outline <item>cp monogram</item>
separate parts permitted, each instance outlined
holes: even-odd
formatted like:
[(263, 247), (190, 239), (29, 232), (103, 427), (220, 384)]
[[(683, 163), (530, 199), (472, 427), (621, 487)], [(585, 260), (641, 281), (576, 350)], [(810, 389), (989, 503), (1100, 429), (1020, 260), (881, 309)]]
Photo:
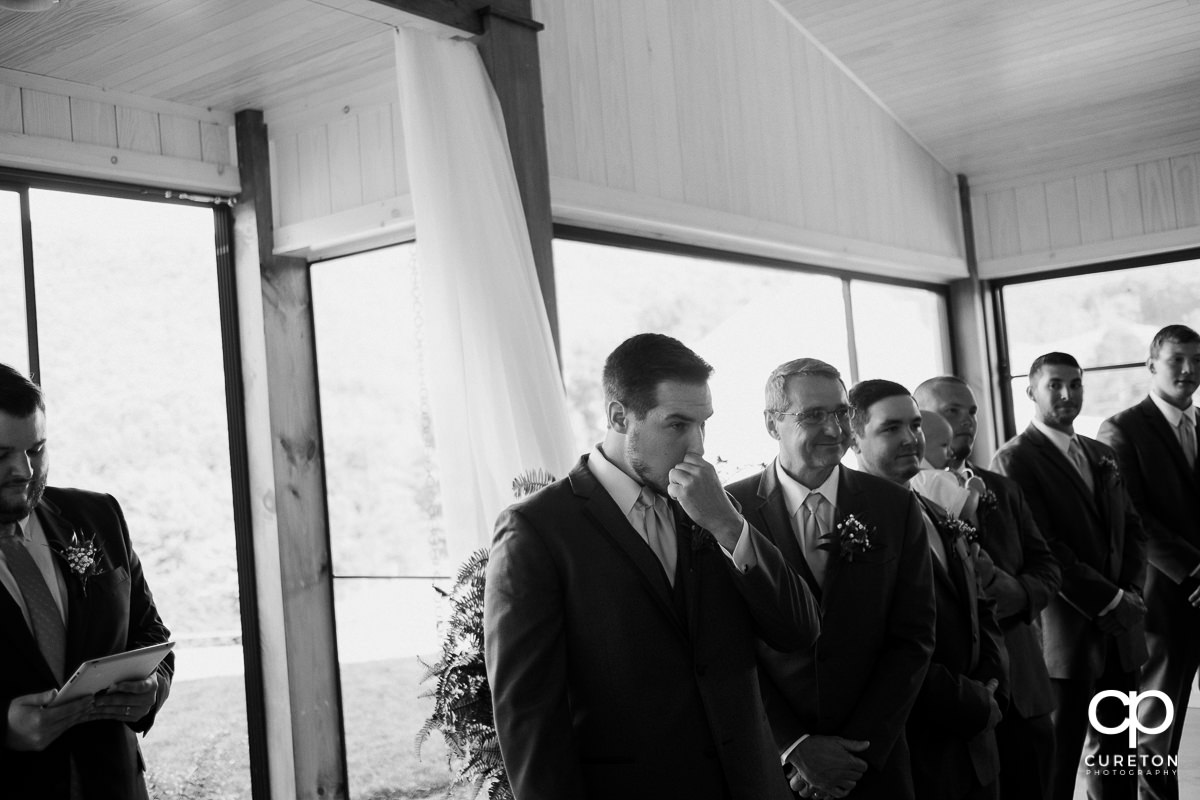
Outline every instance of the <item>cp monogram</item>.
[[(1106, 690), (1095, 695), (1089, 705), (1088, 713), (1091, 724), (1098, 732), (1106, 734), (1116, 734), (1128, 729), (1128, 741), (1130, 749), (1137, 749), (1137, 731), (1154, 735), (1163, 732), (1171, 725), (1174, 715), (1173, 705), (1169, 697), (1160, 691), (1152, 690), (1140, 693), (1136, 692), (1122, 692), (1115, 690)], [(1129, 717), (1114, 728), (1105, 726), (1097, 720), (1097, 708), (1102, 700), (1109, 697), (1117, 699), (1129, 708)], [(1144, 698), (1156, 698), (1163, 703), (1166, 711), (1164, 720), (1158, 727), (1150, 728), (1143, 726), (1138, 718), (1138, 708)]]

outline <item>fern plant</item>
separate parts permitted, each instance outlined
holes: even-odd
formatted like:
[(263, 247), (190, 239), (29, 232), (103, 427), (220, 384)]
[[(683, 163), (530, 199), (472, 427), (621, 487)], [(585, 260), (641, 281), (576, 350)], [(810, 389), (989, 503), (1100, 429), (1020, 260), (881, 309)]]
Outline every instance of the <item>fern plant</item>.
[[(505, 771), (497, 738), (483, 652), (484, 587), (489, 550), (482, 548), (473, 553), (460, 567), (450, 592), (433, 587), (451, 605), (439, 659), (432, 665), (421, 662), (426, 669), (421, 683), (434, 681), (433, 688), (421, 696), (434, 698), (434, 710), (417, 734), (415, 744), (418, 757), (422, 745), (435, 730), (441, 734), (449, 746), (451, 766), (457, 765), (455, 776), (448, 789), (447, 797), (459, 786), (469, 786), (470, 797), (477, 798), (485, 788), (487, 800), (514, 800)], [(513, 480), (513, 491), (516, 498), (524, 497), (553, 482), (555, 478), (544, 470), (529, 470)]]

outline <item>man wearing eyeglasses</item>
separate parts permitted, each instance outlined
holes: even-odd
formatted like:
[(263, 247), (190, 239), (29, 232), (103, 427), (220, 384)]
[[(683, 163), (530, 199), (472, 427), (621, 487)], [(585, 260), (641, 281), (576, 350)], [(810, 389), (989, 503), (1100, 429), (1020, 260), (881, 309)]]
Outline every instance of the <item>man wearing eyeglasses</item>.
[(769, 538), (808, 583), (821, 607), (822, 635), (811, 648), (787, 655), (760, 643), (759, 659), (765, 705), (790, 785), (804, 798), (914, 798), (905, 725), (933, 651), (935, 612), (930, 556), (919, 508), (912, 493), (885, 480), (849, 469), (839, 464), (851, 441), (846, 389), (836, 368), (822, 361), (805, 357), (778, 366), (767, 379), (764, 418), (767, 433), (779, 443), (779, 456), (761, 472), (728, 487), (750, 524)]

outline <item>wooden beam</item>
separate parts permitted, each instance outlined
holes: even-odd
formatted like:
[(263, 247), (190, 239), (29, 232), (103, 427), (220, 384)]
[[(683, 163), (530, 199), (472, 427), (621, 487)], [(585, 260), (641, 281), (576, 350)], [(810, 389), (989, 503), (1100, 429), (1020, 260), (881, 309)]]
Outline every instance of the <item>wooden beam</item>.
[[(266, 669), (286, 667), (284, 687), (268, 682), (268, 693), (287, 691), (284, 710), (279, 695), (267, 698), (268, 713), (288, 722), (282, 731), (274, 726), (270, 746), (283, 747), (290, 743), (295, 792), (285, 795), (300, 800), (345, 800), (348, 795), (342, 707), (333, 614), (331, 562), (308, 265), (304, 259), (274, 255), (267, 130), (259, 110), (246, 110), (237, 114), (236, 133), (242, 192), (235, 207), (234, 264), (243, 275), (250, 270), (258, 272), (268, 401), (277, 559), (272, 563), (259, 561), (264, 586), (276, 588), (280, 596), (270, 599), (280, 611), (273, 624), (282, 627), (284, 652), (265, 652)], [(285, 796), (279, 781), (271, 780), (278, 797)], [(270, 754), (273, 763), (284, 754)]]
[(511, 0), (486, 6), (481, 11), (484, 33), (479, 42), (480, 52), (502, 108), (515, 172), (524, 208), (537, 273), (556, 351), (559, 350), (553, 258), (553, 223), (550, 194), (550, 184), (537, 35), (543, 26), (532, 20), (530, 0)]
[(377, 3), (446, 25), (475, 34), (483, 34), (483, 26), (479, 14), (479, 8), (482, 4), (476, 0), (372, 0)]

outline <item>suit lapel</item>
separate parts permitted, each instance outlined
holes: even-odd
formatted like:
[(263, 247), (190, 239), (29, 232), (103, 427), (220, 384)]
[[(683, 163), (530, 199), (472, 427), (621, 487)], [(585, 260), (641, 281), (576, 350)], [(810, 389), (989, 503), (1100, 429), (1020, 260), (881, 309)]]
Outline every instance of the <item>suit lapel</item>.
[[(677, 614), (671, 594), (671, 589), (661, 563), (647, 544), (627, 520), (609, 494), (603, 488), (587, 468), (585, 457), (570, 474), (569, 478), (575, 494), (584, 500), (583, 513), (594, 523), (599, 531), (629, 560), (655, 602), (673, 622), (680, 633), (686, 637), (684, 622)], [(678, 546), (681, 550), (687, 544), (679, 540)]]
[[(1195, 476), (1197, 471), (1189, 467), (1177, 434), (1171, 427), (1162, 413), (1148, 395), (1144, 400), (1139, 403), (1138, 408), (1145, 419), (1148, 427), (1159, 440), (1162, 447), (1170, 454), (1181, 474)], [(1200, 467), (1200, 458), (1197, 458), (1197, 466)]]
[[(84, 588), (79, 578), (68, 569), (63, 561), (59, 560), (58, 566), (67, 590), (67, 632), (66, 659), (68, 667), (82, 660), (81, 655), (85, 637), (88, 628), (87, 615), (88, 603), (85, 602)], [(73, 526), (62, 514), (58, 507), (44, 499), (35, 510), (52, 551), (62, 553), (71, 543)]]
[[(1102, 520), (1096, 502), (1096, 493), (1088, 488), (1079, 472), (1075, 467), (1049, 438), (1031, 423), (1026, 432), (1029, 441), (1038, 448), (1044, 460), (1073, 486), (1084, 499), (1086, 507), (1098, 520)], [(1101, 479), (1092, 463), (1093, 479), (1097, 485)], [(1084, 453), (1088, 453), (1085, 446)]]
[(782, 490), (778, 480), (774, 461), (764, 470), (760, 479), (758, 491), (759, 505), (755, 510), (759, 513), (767, 529), (763, 532), (771, 538), (786, 560), (806, 582), (818, 603), (822, 601), (822, 591), (804, 555), (791, 524)]
[(954, 598), (961, 598), (965, 596), (966, 588), (961, 571), (955, 567), (956, 557), (952, 543), (944, 533), (942, 522), (944, 518), (944, 512), (921, 494), (916, 494), (922, 509), (923, 514), (933, 524), (937, 535), (942, 544), (942, 549), (946, 556), (946, 564), (942, 563), (932, 551), (930, 555), (936, 579), (941, 581)]

